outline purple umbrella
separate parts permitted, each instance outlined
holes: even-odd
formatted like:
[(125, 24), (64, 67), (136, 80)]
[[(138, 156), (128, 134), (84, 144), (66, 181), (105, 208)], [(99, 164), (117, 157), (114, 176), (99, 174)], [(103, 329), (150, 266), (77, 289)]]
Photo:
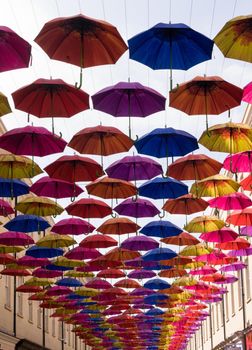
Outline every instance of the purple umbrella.
[(152, 217), (160, 213), (160, 212), (149, 200), (137, 198), (136, 201), (130, 198), (125, 200), (113, 209), (120, 215), (123, 215), (137, 218), (144, 217)]
[(128, 181), (135, 180), (133, 181), (140, 180), (144, 180), (151, 179), (156, 176), (160, 175), (163, 171), (161, 165), (153, 159), (137, 155), (138, 156), (127, 156), (111, 164), (106, 170), (106, 173), (110, 176), (108, 177), (116, 178)]
[(83, 260), (90, 259), (94, 259), (102, 255), (97, 249), (93, 248), (87, 248), (79, 246), (76, 247), (68, 251), (64, 256), (69, 259)]
[(140, 235), (141, 236), (137, 235), (138, 236), (131, 237), (125, 240), (121, 243), (121, 247), (127, 249), (135, 251), (147, 251), (159, 247), (159, 243), (153, 239), (152, 238)]
[(238, 262), (235, 262), (231, 264), (224, 266), (222, 266), (219, 270), (223, 272), (238, 271), (243, 269), (247, 267), (247, 264), (244, 263), (240, 261), (236, 261)]
[(151, 278), (156, 276), (156, 273), (150, 270), (138, 269), (136, 270), (134, 270), (128, 273), (128, 277), (134, 279), (140, 279)]
[(81, 193), (84, 191), (78, 185), (62, 180), (50, 178), (49, 176), (45, 176), (36, 181), (30, 188), (30, 191), (38, 195), (39, 196), (43, 196), (55, 198), (68, 198), (72, 197), (72, 198), (76, 197)]
[(231, 257), (236, 257), (247, 256), (252, 255), (252, 248), (250, 247), (248, 248), (246, 248), (237, 250), (233, 250), (229, 251), (227, 255)]
[(245, 227), (241, 227), (240, 231), (240, 235), (252, 237), (252, 226), (243, 226)]
[(154, 113), (161, 111), (165, 109), (166, 98), (156, 91), (148, 87), (146, 87), (136, 82), (120, 82), (112, 86), (107, 87), (98, 92), (92, 96), (93, 105), (95, 109), (99, 110), (112, 115), (116, 117), (129, 117), (129, 133), (130, 131), (130, 117), (145, 117)]
[(4, 26), (0, 26), (0, 53), (1, 51), (0, 60), (0, 72), (2, 72), (21, 68), (25, 68), (29, 66), (30, 57), (31, 53), (31, 46), (28, 42), (23, 39), (12, 30), (9, 28)]

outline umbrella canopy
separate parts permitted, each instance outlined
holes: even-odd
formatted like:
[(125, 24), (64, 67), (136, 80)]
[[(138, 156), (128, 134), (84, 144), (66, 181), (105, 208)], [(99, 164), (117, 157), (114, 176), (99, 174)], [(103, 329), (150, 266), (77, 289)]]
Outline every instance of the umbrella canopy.
[(102, 270), (98, 272), (97, 277), (110, 278), (120, 278), (125, 277), (125, 272), (122, 271), (118, 269), (104, 269), (106, 270)]
[(185, 245), (194, 245), (200, 243), (200, 241), (195, 237), (186, 232), (183, 232), (175, 236), (163, 238), (162, 237), (161, 242), (165, 243), (165, 244), (182, 246)]
[(75, 259), (80, 260), (93, 259), (102, 255), (97, 249), (91, 248), (86, 248), (81, 246), (77, 246), (68, 251), (64, 256), (69, 259)]
[(228, 155), (225, 159), (223, 163), (223, 168), (233, 173), (246, 172), (251, 172), (252, 166), (252, 151), (248, 150), (248, 151), (241, 152), (234, 154)]
[(178, 255), (174, 251), (168, 248), (156, 248), (149, 251), (142, 256), (142, 259), (145, 261), (156, 261), (167, 260), (175, 257)]
[(222, 249), (225, 250), (238, 250), (243, 249), (250, 248), (250, 244), (246, 239), (239, 237), (238, 237), (233, 240), (231, 240), (227, 242), (221, 242), (216, 244), (216, 248)]
[(207, 245), (202, 243), (198, 243), (198, 244), (186, 246), (180, 253), (181, 256), (191, 256), (193, 257), (200, 256), (202, 255), (211, 253), (213, 249), (209, 247), (207, 247)]
[(0, 50), (1, 54), (0, 65), (0, 72), (3, 72), (16, 69), (29, 67), (31, 52), (31, 45), (12, 30), (5, 26), (0, 26), (0, 35), (1, 41)]
[(235, 192), (227, 195), (215, 198), (212, 199), (208, 201), (210, 207), (215, 208), (217, 208), (223, 210), (236, 210), (243, 209), (247, 207), (252, 206), (252, 202), (251, 199), (244, 194), (239, 192)]
[(16, 261), (15, 257), (9, 254), (0, 253), (0, 264), (2, 265), (6, 265), (14, 263), (16, 263)]
[(200, 236), (201, 239), (207, 242), (215, 242), (219, 243), (231, 241), (237, 238), (238, 236), (238, 234), (234, 231), (230, 229), (226, 228), (222, 228), (222, 229), (216, 231), (206, 232), (202, 233)]
[(80, 181), (91, 181), (96, 179), (104, 174), (102, 168), (95, 160), (77, 155), (67, 155), (61, 157), (47, 166), (43, 169), (48, 173), (49, 176), (56, 179), (63, 180), (74, 183)]
[(90, 235), (84, 238), (79, 244), (80, 247), (91, 248), (106, 248), (114, 246), (117, 246), (118, 242), (110, 236), (98, 234), (94, 234), (96, 235)]
[(204, 211), (208, 206), (208, 202), (200, 198), (198, 198), (192, 194), (187, 194), (176, 198), (167, 200), (163, 206), (162, 209), (172, 214), (182, 214), (189, 215), (197, 212)]
[(85, 287), (89, 288), (100, 289), (105, 289), (112, 288), (112, 285), (107, 281), (98, 277), (93, 279), (92, 280), (87, 282), (85, 285)]
[(242, 123), (235, 123), (230, 122), (222, 124), (218, 124), (211, 127), (206, 131), (203, 132), (198, 142), (211, 151), (224, 152), (232, 154), (239, 152), (247, 151), (252, 149), (252, 130), (250, 126), (246, 124)]
[(119, 235), (138, 232), (136, 231), (140, 229), (140, 228), (141, 227), (131, 220), (127, 218), (112, 218), (107, 220), (101, 225), (97, 228), (97, 231), (100, 232), (104, 234), (115, 235)]
[(13, 209), (9, 203), (9, 202), (6, 201), (2, 199), (0, 199), (0, 215), (5, 217), (9, 215), (14, 214), (14, 210)]
[(22, 246), (28, 246), (35, 243), (33, 239), (25, 233), (12, 231), (8, 231), (0, 234), (0, 244), (2, 244), (8, 246), (13, 246), (17, 245)]
[(135, 279), (148, 279), (153, 277), (157, 275), (156, 274), (155, 272), (143, 269), (135, 269), (137, 270), (130, 271), (127, 276), (130, 278)]
[(63, 152), (67, 143), (67, 142), (60, 137), (52, 133), (43, 127), (27, 126), (26, 127), (16, 128), (6, 132), (0, 136), (0, 147), (8, 151), (17, 155), (26, 155), (37, 156), (42, 157), (51, 154)]
[(77, 243), (72, 237), (65, 235), (60, 235), (56, 233), (50, 233), (52, 234), (47, 234), (47, 235), (39, 239), (36, 243), (37, 246), (42, 247), (55, 248), (68, 247), (72, 245)]
[(81, 199), (72, 203), (65, 208), (65, 209), (69, 215), (73, 215), (78, 216), (84, 218), (102, 218), (107, 216), (108, 215), (112, 214), (112, 209), (104, 202), (92, 198), (89, 198), (85, 199)]
[(217, 197), (231, 194), (237, 192), (240, 186), (240, 184), (233, 180), (229, 177), (222, 175), (214, 175), (199, 181), (198, 181), (191, 186), (190, 192), (198, 197)]
[(125, 200), (114, 208), (114, 209), (119, 215), (123, 215), (137, 218), (144, 217), (152, 217), (160, 213), (160, 211), (149, 201), (144, 199), (138, 198), (137, 198), (133, 200), (131, 198)]
[(27, 194), (29, 193), (29, 189), (30, 187), (24, 182), (20, 180), (14, 179), (10, 179), (0, 178), (0, 196), (3, 197), (11, 197), (11, 198), (20, 196), (21, 195)]
[(4, 94), (0, 92), (0, 117), (1, 117), (9, 113), (11, 113), (11, 109), (7, 98)]
[(198, 149), (198, 144), (196, 138), (190, 134), (182, 130), (178, 130), (171, 128), (158, 128), (145, 135), (139, 138), (135, 143), (136, 148), (139, 153), (148, 155), (153, 156), (158, 158), (180, 156), (186, 155), (186, 154)]
[(158, 221), (152, 221), (145, 225), (140, 231), (142, 233), (147, 236), (160, 237), (162, 238), (179, 235), (183, 230), (169, 221), (160, 220)]
[(95, 227), (90, 223), (84, 220), (77, 218), (69, 218), (65, 219), (62, 219), (52, 226), (51, 231), (60, 234), (78, 235), (91, 233), (94, 231)]
[(44, 216), (57, 215), (61, 214), (64, 210), (60, 205), (51, 200), (47, 198), (30, 196), (31, 197), (27, 197), (18, 203), (15, 207), (17, 210), (25, 214), (28, 214), (40, 216)]
[(69, 278), (69, 277), (67, 278), (63, 278), (57, 281), (55, 284), (59, 286), (72, 287), (79, 287), (83, 285), (79, 280), (74, 278)]
[(245, 209), (234, 211), (226, 218), (226, 222), (233, 225), (240, 226), (252, 226), (252, 208), (245, 208)]
[(171, 285), (167, 282), (166, 281), (159, 278), (154, 278), (156, 279), (151, 279), (144, 283), (144, 287), (147, 288), (157, 290), (161, 290), (166, 289), (171, 287)]
[(34, 193), (39, 196), (43, 196), (55, 198), (59, 199), (60, 198), (73, 198), (77, 196), (83, 192), (82, 188), (75, 184), (67, 181), (55, 179), (53, 179), (47, 176), (44, 176), (38, 180), (31, 186), (30, 191)]
[(214, 216), (206, 216), (202, 215), (204, 216), (200, 216), (193, 219), (185, 226), (185, 230), (186, 230), (191, 233), (193, 232), (197, 233), (201, 232), (208, 232), (221, 229), (221, 228), (225, 226), (225, 222), (219, 219), (218, 217)]
[(7, 230), (14, 231), (18, 231), (27, 233), (30, 232), (38, 232), (43, 231), (50, 227), (50, 225), (47, 221), (40, 217), (35, 215), (18, 215), (6, 223), (4, 226)]
[(183, 183), (175, 179), (173, 179), (169, 177), (165, 178), (157, 177), (142, 184), (138, 189), (139, 195), (150, 198), (155, 199), (171, 198), (175, 198), (179, 197), (188, 193), (188, 186)]
[(226, 58), (227, 57), (232, 58), (248, 62), (252, 62), (252, 57), (251, 50), (252, 44), (250, 39), (251, 37), (251, 28), (252, 16), (250, 15), (248, 16), (239, 16), (232, 19), (226, 23), (219, 33), (215, 36), (214, 41)]
[(131, 183), (123, 180), (111, 178), (107, 177), (100, 178), (90, 183), (86, 186), (87, 192), (91, 195), (92, 195), (107, 199), (109, 198), (113, 199), (114, 198), (124, 198), (131, 197), (135, 195), (136, 195), (137, 191), (136, 187)]
[(121, 247), (127, 249), (135, 251), (146, 251), (157, 248), (159, 247), (159, 243), (153, 239), (152, 238), (140, 235), (139, 235), (132, 237), (128, 238), (121, 243)]
[(63, 249), (59, 248), (55, 248), (39, 247), (35, 245), (26, 250), (26, 255), (29, 256), (36, 258), (50, 258), (59, 256), (63, 255), (64, 251)]
[(0, 177), (12, 179), (31, 178), (43, 172), (40, 168), (36, 163), (30, 159), (24, 156), (19, 156), (11, 154), (0, 154)]
[(156, 176), (162, 174), (163, 170), (161, 165), (156, 161), (150, 158), (145, 157), (137, 155), (127, 156), (113, 163), (106, 169), (106, 173), (111, 177), (121, 179), (126, 181), (151, 179)]
[(120, 280), (113, 285), (116, 287), (130, 289), (135, 288), (139, 288), (140, 286), (140, 284), (138, 282), (133, 279), (127, 278), (125, 278)]
[(241, 187), (245, 190), (251, 191), (252, 181), (252, 175), (249, 175), (243, 179), (240, 183)]

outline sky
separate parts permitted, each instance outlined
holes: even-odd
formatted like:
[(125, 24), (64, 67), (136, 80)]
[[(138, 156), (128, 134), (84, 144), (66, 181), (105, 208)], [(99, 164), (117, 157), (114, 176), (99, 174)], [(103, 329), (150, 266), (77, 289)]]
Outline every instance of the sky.
[[(0, 91), (8, 96), (13, 112), (1, 118), (8, 130), (13, 128), (27, 125), (27, 115), (21, 111), (15, 110), (11, 97), (11, 93), (23, 86), (31, 83), (38, 78), (60, 78), (72, 85), (79, 79), (79, 68), (63, 62), (51, 60), (41, 48), (33, 41), (45, 23), (55, 18), (72, 16), (80, 13), (98, 19), (106, 20), (117, 27), (125, 42), (133, 36), (147, 29), (160, 22), (169, 23), (184, 23), (212, 39), (229, 19), (241, 15), (247, 15), (252, 13), (252, 0), (124, 0), (1, 0), (0, 23), (11, 28), (32, 45), (32, 64), (29, 68), (16, 70), (0, 74)], [(121, 81), (137, 81), (158, 91), (167, 97), (169, 88), (169, 72), (165, 70), (155, 71), (137, 62), (129, 60), (127, 50), (115, 65), (95, 67), (84, 69), (82, 89), (91, 95), (105, 87), (113, 85)], [(214, 46), (212, 60), (197, 65), (187, 71), (174, 71), (174, 85), (187, 81), (198, 75), (217, 75), (236, 85), (243, 87), (251, 81), (252, 73), (251, 64), (241, 61), (224, 58), (218, 48)], [(145, 118), (136, 118), (132, 120), (132, 135), (133, 139), (151, 131), (155, 128), (167, 126), (185, 130), (198, 138), (205, 129), (205, 116), (188, 116), (182, 112), (169, 107), (167, 102), (167, 110)], [(116, 118), (92, 109), (68, 119), (56, 119), (55, 124), (56, 133), (62, 133), (64, 140), (69, 141), (76, 132), (88, 126), (94, 126), (99, 124), (112, 125), (127, 133), (128, 129), (128, 118)], [(247, 105), (243, 104), (231, 111), (232, 121), (241, 122)], [(227, 111), (221, 115), (208, 117), (210, 126), (228, 121)], [(51, 121), (31, 116), (30, 121), (33, 125), (51, 128)], [(36, 160), (40, 166), (44, 167), (60, 155), (53, 155)], [(121, 157), (126, 155), (124, 153), (104, 159), (104, 168)], [(74, 154), (74, 150), (66, 147), (65, 154)], [(174, 218), (166, 217), (177, 224), (182, 219)], [(223, 158), (223, 155), (215, 154), (215, 158)], [(70, 201), (62, 201), (62, 205), (66, 206)], [(129, 154), (137, 153), (133, 147)], [(165, 171), (165, 160), (160, 160), (163, 165)], [(198, 152), (207, 152), (202, 147)], [(94, 158), (99, 161), (99, 157)]]

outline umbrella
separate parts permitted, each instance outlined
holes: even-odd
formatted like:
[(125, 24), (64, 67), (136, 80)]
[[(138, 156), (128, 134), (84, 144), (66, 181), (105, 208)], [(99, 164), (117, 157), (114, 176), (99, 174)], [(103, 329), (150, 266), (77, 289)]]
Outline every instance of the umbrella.
[(110, 278), (120, 278), (125, 277), (125, 272), (122, 271), (118, 269), (104, 269), (106, 270), (102, 270), (98, 272), (97, 277)]
[(120, 215), (124, 215), (137, 218), (144, 217), (152, 217), (160, 213), (160, 211), (149, 201), (145, 199), (137, 198), (133, 200), (131, 198), (125, 200), (115, 207), (114, 210)]
[(168, 270), (162, 270), (158, 275), (161, 277), (172, 278), (177, 277), (181, 277), (187, 275), (187, 271), (185, 269), (181, 269), (176, 267), (177, 268), (172, 268)]
[(6, 201), (2, 199), (0, 199), (0, 215), (5, 217), (9, 215), (14, 214), (14, 211), (10, 204)]
[(42, 171), (38, 165), (35, 162), (28, 158), (24, 156), (19, 156), (11, 154), (0, 154), (0, 177), (12, 179), (31, 178), (34, 176), (42, 173)]
[(201, 232), (207, 232), (216, 230), (220, 229), (225, 226), (225, 223), (217, 217), (215, 216), (206, 216), (202, 215), (204, 216), (200, 216), (193, 219), (185, 226), (185, 230), (186, 230), (191, 233), (193, 232), (197, 233)]
[(0, 245), (0, 252), (1, 254), (12, 253), (17, 253), (23, 251), (24, 248), (22, 247), (20, 247), (12, 245), (13, 246)]
[(184, 231), (172, 223), (168, 221), (158, 220), (160, 221), (154, 221), (150, 222), (143, 227), (140, 231), (142, 233), (147, 236), (159, 237), (164, 238), (172, 236), (177, 236)]
[[(215, 198), (212, 199), (208, 201), (210, 207), (219, 209), (224, 210), (243, 209), (252, 205), (252, 202), (249, 197), (248, 197), (244, 194), (239, 192), (235, 192), (227, 195)], [(240, 184), (242, 187), (241, 183)]]
[(57, 179), (63, 180), (74, 183), (80, 181), (91, 181), (96, 179), (100, 176), (103, 175), (103, 171), (100, 165), (94, 160), (89, 158), (76, 155), (67, 155), (61, 157), (52, 163), (46, 166), (44, 170), (48, 173), (50, 177)]
[(140, 284), (136, 281), (133, 279), (127, 278), (123, 278), (125, 279), (122, 279), (115, 283), (114, 286), (117, 287), (129, 289), (135, 288), (139, 288), (140, 286)]
[(142, 63), (153, 69), (170, 69), (170, 89), (172, 89), (172, 69), (179, 69), (186, 70), (201, 62), (211, 59), (213, 45), (213, 41), (186, 25), (181, 23), (170, 24), (163, 23), (159, 23), (151, 28), (131, 38), (128, 42), (129, 46), (130, 58)]
[(240, 261), (239, 262), (235, 262), (231, 264), (223, 266), (218, 270), (225, 272), (232, 271), (238, 271), (243, 269), (247, 267), (247, 264), (244, 263)]
[(100, 225), (97, 229), (97, 231), (102, 233), (104, 234), (115, 235), (119, 235), (138, 232), (136, 231), (141, 228), (140, 227), (140, 226), (135, 223), (131, 220), (127, 218), (114, 218), (106, 220), (102, 225)]
[(245, 208), (245, 209), (233, 211), (230, 215), (227, 216), (226, 221), (228, 223), (237, 226), (252, 226), (252, 208)]
[(164, 110), (166, 101), (165, 97), (153, 89), (142, 85), (136, 82), (120, 82), (112, 86), (107, 87), (98, 92), (92, 96), (93, 105), (95, 109), (99, 110), (112, 115), (116, 117), (129, 117), (129, 136), (131, 137), (130, 117), (145, 117), (151, 114)]
[(76, 246), (78, 247), (73, 248), (67, 252), (64, 256), (69, 259), (76, 259), (80, 260), (93, 259), (102, 255), (97, 249), (93, 248), (87, 248), (80, 246)]
[(98, 234), (94, 234), (96, 235), (90, 235), (84, 238), (79, 244), (80, 247), (91, 248), (106, 248), (114, 246), (117, 246), (118, 242), (110, 236)]
[(240, 183), (241, 186), (244, 190), (251, 191), (252, 187), (251, 188), (252, 184), (252, 175), (249, 175), (243, 179)]
[(204, 266), (203, 267), (199, 269), (191, 270), (189, 273), (192, 275), (209, 275), (214, 273), (218, 271), (213, 267), (209, 265), (206, 265)]
[(222, 124), (218, 124), (211, 127), (206, 131), (203, 132), (198, 142), (211, 151), (222, 152), (230, 153), (231, 154), (239, 152), (251, 150), (252, 148), (252, 130), (250, 126), (246, 124), (242, 123), (234, 123), (230, 122)]
[(0, 244), (8, 246), (28, 246), (35, 243), (33, 239), (25, 233), (12, 231), (7, 231), (9, 232), (0, 233)]
[(127, 152), (132, 147), (134, 142), (128, 136), (123, 133), (118, 129), (114, 127), (98, 125), (94, 127), (85, 128), (81, 130), (73, 136), (68, 145), (70, 147), (76, 150), (82, 154), (88, 154), (101, 155), (101, 162), (103, 165), (103, 156), (124, 152)]
[(239, 237), (237, 237), (233, 240), (229, 240), (231, 241), (217, 243), (215, 246), (220, 249), (227, 250), (236, 250), (250, 248), (250, 244), (246, 239)]
[(156, 276), (156, 273), (152, 271), (150, 271), (143, 269), (136, 269), (138, 270), (134, 270), (130, 272), (129, 272), (127, 276), (130, 278), (135, 279), (133, 278), (138, 279), (143, 279), (148, 278), (148, 279), (153, 277)]
[(240, 186), (237, 182), (233, 180), (229, 177), (222, 175), (214, 175), (209, 177), (202, 180), (198, 181), (191, 186), (190, 192), (198, 197), (217, 197), (231, 194), (237, 192)]
[(226, 157), (223, 163), (223, 168), (233, 173), (246, 172), (251, 172), (252, 167), (251, 160), (251, 150), (247, 150), (247, 151), (237, 153), (229, 155)]
[(132, 237), (128, 238), (121, 243), (121, 247), (127, 249), (135, 251), (146, 251), (157, 248), (159, 247), (159, 243), (153, 239), (152, 238), (140, 235), (139, 235)]
[(77, 218), (69, 218), (65, 219), (62, 219), (52, 226), (51, 231), (60, 234), (78, 235), (91, 233), (94, 231), (95, 227), (91, 224), (84, 220)]
[(227, 22), (214, 39), (215, 44), (219, 47), (225, 57), (232, 58), (248, 62), (252, 62), (251, 47), (252, 44), (250, 39), (251, 37), (251, 29), (252, 15), (246, 16), (239, 16), (234, 18)]
[(184, 245), (194, 245), (200, 243), (200, 241), (195, 237), (186, 232), (182, 232), (176, 236), (174, 236), (163, 238), (160, 241), (166, 244), (173, 245), (183, 246)]
[(161, 165), (153, 159), (137, 155), (127, 156), (113, 163), (106, 169), (106, 173), (111, 177), (120, 179), (128, 181), (133, 181), (140, 180), (151, 179), (156, 176), (162, 174), (163, 170)]
[(1, 117), (7, 114), (12, 112), (7, 98), (4, 94), (0, 92), (0, 117)]
[(92, 195), (107, 199), (112, 198), (110, 199), (117, 198), (124, 198), (131, 197), (135, 195), (136, 195), (137, 191), (136, 187), (131, 183), (130, 182), (118, 179), (110, 178), (106, 176), (107, 177), (100, 178), (90, 183), (86, 186), (87, 192), (91, 195)]
[(127, 249), (119, 247), (116, 247), (109, 251), (101, 257), (96, 259), (100, 259), (108, 261), (117, 261), (121, 262), (139, 257), (140, 257), (140, 253), (136, 251), (134, 251)]
[(107, 281), (103, 279), (97, 277), (97, 278), (92, 279), (92, 280), (87, 282), (85, 285), (85, 287), (89, 288), (100, 289), (107, 289), (112, 287), (112, 285)]
[(36, 245), (40, 247), (57, 248), (68, 247), (72, 245), (77, 243), (74, 239), (69, 236), (65, 235), (60, 235), (56, 233), (50, 233), (52, 234), (47, 234), (47, 235), (39, 239), (36, 243)]
[(16, 179), (10, 179), (0, 178), (0, 196), (3, 197), (17, 197), (21, 195), (28, 194), (29, 192), (29, 185), (24, 182), (20, 180)]
[(188, 193), (188, 186), (183, 183), (175, 179), (168, 177), (164, 178), (158, 177), (143, 183), (138, 189), (139, 195), (154, 199), (172, 198), (176, 198), (186, 194)]
[(186, 246), (180, 253), (181, 256), (190, 256), (188, 257), (194, 256), (192, 257), (200, 256), (205, 254), (209, 254), (211, 253), (213, 249), (209, 247), (205, 244), (201, 243), (198, 243), (198, 244)]
[(63, 255), (64, 251), (63, 249), (59, 248), (55, 248), (39, 247), (35, 245), (26, 250), (26, 255), (29, 256), (36, 258), (50, 258)]
[(31, 45), (12, 30), (5, 26), (0, 26), (0, 36), (1, 40), (0, 49), (1, 54), (0, 65), (0, 72), (3, 72), (16, 69), (29, 67), (31, 52)]
[(252, 235), (252, 226), (243, 226), (245, 227), (241, 227), (240, 230), (240, 235), (251, 237)]
[(30, 196), (31, 197), (27, 197), (18, 203), (15, 207), (17, 210), (25, 214), (28, 214), (40, 216), (44, 216), (57, 215), (61, 214), (64, 210), (60, 205), (51, 200), (47, 198)]
[(29, 271), (23, 268), (17, 267), (11, 267), (9, 264), (9, 266), (5, 268), (1, 271), (0, 272), (1, 275), (16, 276), (29, 276), (32, 274)]
[(221, 229), (216, 231), (206, 232), (202, 233), (200, 236), (201, 239), (207, 242), (215, 242), (219, 243), (231, 241), (237, 238), (238, 236), (238, 234), (234, 231), (230, 229), (226, 228), (221, 228)]
[(50, 225), (47, 221), (40, 217), (35, 215), (18, 215), (6, 223), (4, 226), (7, 230), (14, 231), (18, 231), (27, 233), (30, 232), (38, 232), (43, 231), (50, 227)]
[(16, 263), (16, 261), (15, 257), (9, 254), (6, 254), (0, 253), (0, 264), (2, 265), (6, 265), (14, 263)]
[(74, 287), (79, 287), (83, 285), (80, 281), (74, 278), (63, 278), (59, 280), (55, 283), (57, 286)]
[(144, 283), (144, 288), (147, 288), (157, 290), (161, 290), (166, 289), (171, 287), (171, 285), (167, 282), (166, 281), (159, 278), (154, 278), (156, 279), (151, 279)]
[(217, 76), (198, 76), (187, 82), (180, 84), (178, 88), (169, 92), (170, 101), (169, 106), (180, 110), (189, 115), (206, 115), (206, 125), (208, 130), (208, 114), (219, 115), (225, 111), (237, 106), (240, 105), (243, 91), (242, 89), (228, 82)]
[(67, 143), (60, 137), (52, 133), (43, 127), (27, 126), (26, 127), (16, 128), (6, 132), (0, 136), (0, 147), (8, 151), (17, 155), (26, 155), (37, 156), (41, 157), (52, 154), (57, 153), (63, 152)]
[(156, 248), (149, 251), (142, 256), (142, 259), (145, 261), (156, 261), (167, 260), (175, 257), (178, 255), (174, 251), (168, 248)]
[(32, 192), (39, 196), (43, 196), (55, 198), (59, 199), (60, 198), (73, 198), (77, 196), (83, 192), (82, 188), (71, 182), (66, 181), (57, 179), (53, 179), (47, 176), (44, 176), (35, 182), (30, 188), (30, 192)]
[(35, 270), (33, 270), (32, 275), (36, 277), (43, 278), (49, 278), (62, 277), (63, 272), (61, 271), (51, 271), (45, 268), (38, 268)]
[(104, 202), (92, 198), (89, 198), (85, 199), (81, 199), (67, 206), (65, 209), (69, 215), (74, 215), (85, 218), (102, 218), (107, 216), (108, 215), (112, 214), (112, 209)]
[(46, 23), (35, 39), (35, 42), (43, 48), (50, 58), (73, 64), (81, 67), (80, 80), (79, 88), (82, 86), (82, 68), (115, 63), (127, 49), (127, 47), (116, 28), (109, 23), (104, 21), (98, 20), (80, 14), (76, 16), (57, 18)]

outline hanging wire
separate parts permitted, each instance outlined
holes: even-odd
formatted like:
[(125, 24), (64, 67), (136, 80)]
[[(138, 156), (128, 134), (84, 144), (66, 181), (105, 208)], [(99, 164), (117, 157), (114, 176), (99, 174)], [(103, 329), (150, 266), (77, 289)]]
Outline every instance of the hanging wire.
[[(104, 0), (100, 0), (102, 1), (102, 8), (104, 21), (106, 21), (106, 16), (105, 7)], [(112, 67), (113, 66), (109, 65), (110, 75), (111, 81), (111, 85), (115, 84), (114, 83), (113, 80), (114, 82), (112, 71)]]
[[(150, 1), (148, 0), (147, 7), (147, 27), (149, 30), (150, 24)], [(148, 68), (147, 73), (147, 81), (148, 85), (146, 86), (150, 87), (150, 71)]]
[[(125, 18), (125, 24), (126, 36), (127, 41), (128, 39), (128, 26), (127, 13), (126, 0), (124, 0), (124, 4)], [(130, 59), (129, 57), (127, 64), (128, 62), (128, 81), (130, 81)]]
[[(212, 13), (212, 17), (211, 21), (210, 32), (209, 36), (210, 38), (212, 37), (212, 33), (214, 20), (215, 14), (216, 4), (216, 0), (214, 0), (213, 8)], [(207, 75), (208, 67), (208, 65), (209, 61), (207, 61), (205, 65), (205, 75)]]
[(169, 0), (169, 21), (171, 24), (171, 19), (172, 5), (172, 0)]

